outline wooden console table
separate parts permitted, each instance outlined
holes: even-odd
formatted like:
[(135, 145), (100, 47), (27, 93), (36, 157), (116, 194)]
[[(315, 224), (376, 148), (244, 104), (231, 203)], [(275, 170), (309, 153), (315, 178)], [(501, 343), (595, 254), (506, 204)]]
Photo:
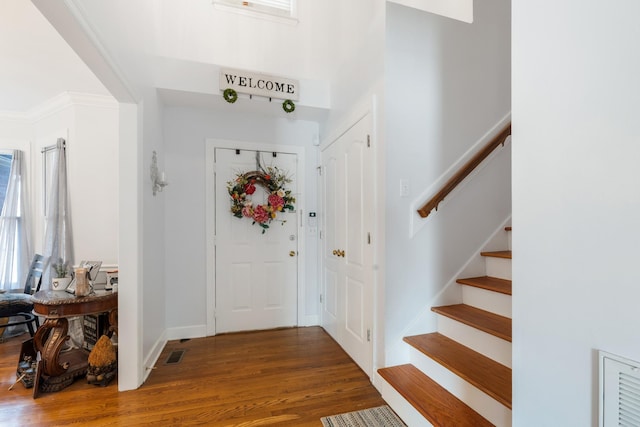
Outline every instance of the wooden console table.
[(42, 359), (38, 367), (37, 377), (34, 386), (34, 399), (40, 391), (48, 392), (61, 390), (71, 384), (77, 377), (85, 375), (88, 367), (88, 352), (82, 349), (74, 349), (69, 351), (61, 352), (62, 348), (68, 339), (68, 317), (72, 317), (107, 312), (109, 313), (109, 332), (117, 332), (117, 300), (118, 294), (110, 291), (97, 291), (85, 297), (77, 297), (65, 291), (57, 291), (48, 290), (36, 292), (33, 297), (34, 313), (47, 319), (37, 331), (34, 337), (35, 350), (41, 353)]

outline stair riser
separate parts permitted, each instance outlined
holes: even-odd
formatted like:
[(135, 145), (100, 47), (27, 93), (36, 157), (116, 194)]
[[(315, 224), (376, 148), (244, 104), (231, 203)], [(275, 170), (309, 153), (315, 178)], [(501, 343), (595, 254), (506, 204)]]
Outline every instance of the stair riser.
[(433, 425), (426, 420), (400, 393), (383, 378), (377, 374), (377, 387), (383, 398), (387, 403), (403, 421), (407, 426), (414, 427), (433, 427)]
[(511, 427), (511, 410), (485, 393), (447, 369), (418, 350), (412, 347), (410, 350), (410, 359), (411, 363), (446, 389), (452, 394), (462, 401), (492, 423), (498, 427)]
[(508, 244), (508, 249), (511, 250), (512, 250), (512, 230), (509, 230), (505, 232), (507, 232)]
[(512, 280), (511, 259), (490, 257), (485, 257), (486, 267), (486, 274), (489, 276), (495, 277), (508, 280)]
[(511, 343), (502, 339), (441, 315), (437, 315), (438, 328), (438, 332), (510, 368), (512, 363), (511, 352)]
[(511, 296), (471, 286), (462, 285), (462, 299), (464, 304), (470, 305), (480, 309), (495, 313), (502, 316), (511, 318), (512, 312), (512, 305)]

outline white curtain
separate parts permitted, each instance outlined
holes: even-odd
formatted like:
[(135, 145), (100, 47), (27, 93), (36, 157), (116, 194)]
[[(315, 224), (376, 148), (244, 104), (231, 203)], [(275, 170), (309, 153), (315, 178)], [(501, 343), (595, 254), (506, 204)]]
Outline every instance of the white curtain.
[(4, 205), (0, 217), (0, 290), (23, 288), (30, 262), (28, 219), (23, 217), (27, 211), (23, 153), (15, 149), (12, 153), (12, 159)]
[(72, 266), (74, 262), (72, 239), (71, 221), (69, 209), (67, 185), (67, 176), (65, 143), (64, 139), (59, 138), (53, 152), (51, 170), (49, 186), (46, 198), (46, 214), (45, 235), (43, 255), (49, 257), (48, 266), (44, 269), (41, 289), (51, 289), (51, 270), (50, 266), (60, 260), (65, 261)]

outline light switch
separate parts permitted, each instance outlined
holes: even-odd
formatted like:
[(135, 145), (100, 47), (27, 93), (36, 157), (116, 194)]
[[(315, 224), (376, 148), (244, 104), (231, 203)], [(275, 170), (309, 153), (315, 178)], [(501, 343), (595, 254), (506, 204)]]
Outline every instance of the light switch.
[(410, 192), (410, 183), (408, 179), (401, 179), (400, 182), (400, 197), (408, 197)]

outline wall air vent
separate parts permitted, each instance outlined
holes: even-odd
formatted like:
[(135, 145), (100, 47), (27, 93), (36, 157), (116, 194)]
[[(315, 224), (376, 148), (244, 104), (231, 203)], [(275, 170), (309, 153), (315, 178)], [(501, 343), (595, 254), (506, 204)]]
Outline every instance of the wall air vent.
[(599, 351), (599, 369), (600, 373), (599, 390), (600, 407), (599, 420), (599, 427), (612, 427), (616, 426), (629, 427), (635, 427), (640, 426), (640, 363), (601, 351)]

